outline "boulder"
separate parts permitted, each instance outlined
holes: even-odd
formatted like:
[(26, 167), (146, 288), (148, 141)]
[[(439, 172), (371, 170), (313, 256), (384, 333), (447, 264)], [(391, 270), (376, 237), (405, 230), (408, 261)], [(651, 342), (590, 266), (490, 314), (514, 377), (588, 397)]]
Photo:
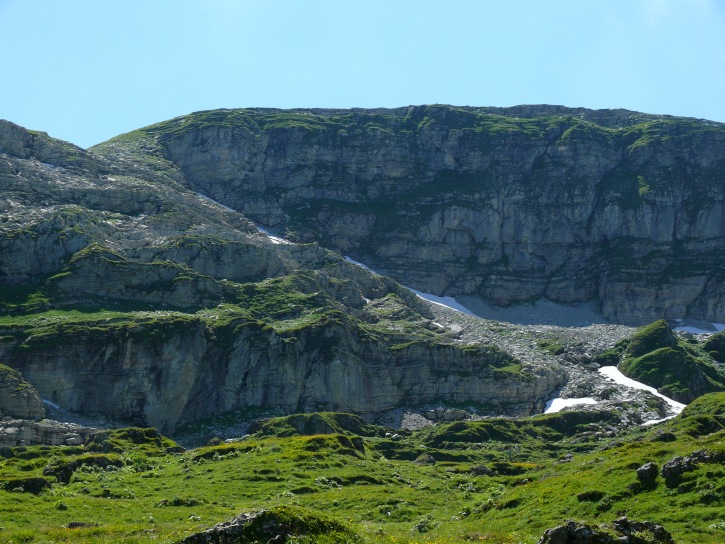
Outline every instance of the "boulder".
[(263, 510), (240, 514), (231, 520), (217, 524), (209, 529), (189, 536), (182, 540), (180, 544), (238, 544), (256, 542), (265, 542), (282, 543), (295, 541), (297, 537), (304, 536), (325, 535), (328, 542), (346, 542), (357, 540), (358, 537), (342, 524), (333, 519), (317, 513), (303, 509), (286, 507), (278, 507), (268, 510)]
[(637, 478), (644, 488), (651, 488), (656, 486), (656, 479), (659, 473), (658, 465), (652, 462), (649, 462), (636, 469)]
[(546, 530), (537, 544), (675, 544), (672, 535), (661, 526), (648, 521), (641, 522), (630, 520), (626, 517), (621, 517), (613, 522), (610, 526), (592, 526), (577, 521), (569, 520), (559, 526)]
[[(612, 522), (614, 529), (624, 537), (628, 538), (627, 542), (631, 544), (646, 544), (651, 543), (674, 544), (674, 540), (671, 534), (660, 525), (647, 521), (640, 522), (628, 519), (624, 516)], [(618, 541), (623, 542), (622, 537)]]
[(0, 417), (5, 417), (9, 416), (15, 418), (35, 420), (41, 419), (45, 417), (46, 411), (41, 398), (33, 386), (23, 379), (20, 373), (13, 369), (4, 365), (0, 364)]
[(563, 524), (545, 531), (538, 544), (613, 544), (617, 543), (616, 538), (593, 527), (576, 521), (569, 520)]

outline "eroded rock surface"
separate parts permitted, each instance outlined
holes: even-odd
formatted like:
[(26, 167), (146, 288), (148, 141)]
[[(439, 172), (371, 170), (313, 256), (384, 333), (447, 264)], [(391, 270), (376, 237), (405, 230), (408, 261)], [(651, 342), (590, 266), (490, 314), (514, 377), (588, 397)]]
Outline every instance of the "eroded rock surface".
[(719, 123), (622, 111), (595, 111), (539, 106), (506, 109), (422, 106), (387, 110), (221, 110), (188, 115), (147, 129), (147, 136), (163, 149), (160, 154), (181, 168), (190, 186), (266, 225), (285, 230), (300, 240), (315, 240), (369, 264), (408, 285), (433, 294), (477, 295), (501, 305), (544, 298), (567, 304), (595, 300), (607, 320), (638, 325), (663, 317), (697, 316), (712, 321), (725, 321), (725, 285), (717, 269), (725, 241), (722, 217), (725, 206), (725, 127)]
[(46, 411), (42, 401), (38, 393), (33, 386), (24, 379), (19, 372), (4, 365), (0, 364), (0, 418), (14, 418), (35, 420), (45, 418)]
[(640, 522), (623, 517), (614, 521), (610, 527), (600, 527), (588, 525), (580, 522), (570, 520), (563, 524), (547, 530), (537, 544), (664, 544), (674, 544), (674, 540), (669, 532), (661, 526), (648, 521)]

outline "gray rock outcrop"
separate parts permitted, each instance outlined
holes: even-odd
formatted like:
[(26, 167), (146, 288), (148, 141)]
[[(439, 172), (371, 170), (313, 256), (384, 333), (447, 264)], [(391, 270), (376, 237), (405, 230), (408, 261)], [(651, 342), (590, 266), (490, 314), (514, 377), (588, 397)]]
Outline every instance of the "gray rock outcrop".
[(204, 531), (190, 535), (182, 540), (180, 544), (233, 544), (243, 542), (265, 542), (275, 544), (295, 541), (299, 538), (309, 538), (318, 535), (325, 535), (326, 541), (344, 543), (358, 541), (359, 537), (343, 524), (332, 519), (308, 513), (302, 514), (297, 512), (293, 509), (285, 507), (279, 507), (268, 510), (262, 510), (254, 512), (242, 513), (228, 521), (220, 523)]
[(564, 375), (542, 367), (520, 374), (497, 370), (513, 359), (496, 348), (465, 350), (453, 345), (414, 343), (391, 350), (388, 346), (361, 338), (359, 330), (345, 322), (295, 332), (294, 336), (280, 333), (257, 323), (235, 323), (226, 330), (213, 331), (196, 321), (157, 328), (153, 336), (143, 330), (95, 331), (66, 338), (61, 335), (28, 342), (22, 350), (13, 350), (13, 363), (32, 381), (43, 396), (73, 412), (103, 413), (111, 418), (152, 425), (163, 431), (226, 411), (249, 407), (278, 407), (284, 412), (326, 410), (373, 414), (402, 405), (413, 406), (436, 401), (454, 403), (476, 402), (515, 416), (534, 414), (563, 382)]
[(4, 365), (0, 364), (0, 418), (8, 417), (22, 419), (37, 420), (45, 417), (46, 411), (42, 401), (38, 393), (33, 386), (24, 379), (19, 372)]
[(712, 453), (702, 450), (698, 450), (685, 457), (677, 456), (664, 464), (662, 468), (662, 475), (668, 487), (677, 487), (681, 481), (682, 475), (697, 469), (698, 465), (705, 463), (721, 463), (725, 461), (725, 454), (721, 453)]
[(75, 446), (82, 445), (89, 436), (97, 431), (98, 429), (53, 421), (44, 421), (40, 422), (21, 419), (3, 418), (0, 422), (0, 447), (7, 447), (37, 445), (66, 446)]
[(639, 522), (623, 517), (616, 520), (611, 524), (611, 528), (593, 526), (570, 520), (561, 525), (546, 531), (537, 544), (675, 544), (672, 535), (661, 526), (651, 522)]

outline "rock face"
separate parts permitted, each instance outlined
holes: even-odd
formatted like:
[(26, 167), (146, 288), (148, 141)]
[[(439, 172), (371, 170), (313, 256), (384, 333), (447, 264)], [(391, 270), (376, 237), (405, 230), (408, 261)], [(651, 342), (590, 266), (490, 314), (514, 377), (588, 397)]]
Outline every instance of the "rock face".
[[(246, 110), (203, 112), (139, 130), (86, 151), (0, 120), (0, 361), (21, 373), (43, 397), (69, 411), (93, 413), (156, 426), (167, 432), (205, 417), (247, 407), (276, 407), (278, 411), (341, 410), (373, 415), (397, 407), (437, 408), (457, 419), (449, 405), (475, 405), (485, 413), (527, 415), (539, 412), (570, 374), (526, 334), (504, 350), (494, 334), (477, 335), (473, 324), (452, 325), (397, 282), (347, 262), (339, 252), (373, 263), (396, 278), (433, 293), (479, 295), (501, 304), (544, 297), (566, 303), (595, 299), (609, 319), (628, 323), (687, 314), (713, 320), (724, 320), (722, 271), (725, 140), (722, 124), (623, 113), (541, 107), (495, 110), (433, 106), (387, 110)], [(41, 417), (39, 396), (6, 394), (2, 391), (14, 417)], [(283, 231), (284, 240), (261, 231), (246, 217)], [(25, 441), (15, 429), (8, 440)]]
[(235, 324), (228, 329), (214, 331), (197, 321), (156, 328), (156, 332), (124, 330), (31, 340), (21, 349), (12, 351), (12, 361), (34, 383), (43, 396), (73, 412), (103, 413), (113, 418), (154, 425), (164, 431), (229, 410), (251, 407), (278, 407), (286, 413), (325, 410), (373, 414), (399, 406), (415, 406), (436, 401), (447, 403), (479, 403), (504, 414), (527, 415), (538, 411), (563, 381), (563, 375), (542, 368), (525, 375), (500, 370), (514, 361), (508, 354), (494, 348), (463, 349), (452, 345), (415, 343), (394, 348), (359, 337), (360, 331), (344, 321), (295, 332), (294, 336), (269, 330), (256, 323)]
[(4, 365), (0, 365), (0, 418), (6, 417), (35, 420), (44, 418), (46, 411), (38, 392), (16, 371)]
[(164, 149), (149, 140), (114, 142), (90, 153), (4, 122), (0, 124), (0, 180), (4, 187), (0, 236), (0, 358), (19, 372), (48, 400), (71, 412), (94, 413), (172, 431), (181, 425), (230, 410), (259, 406), (288, 412), (324, 409), (374, 414), (396, 407), (439, 403), (474, 404), (503, 414), (537, 413), (566, 377), (545, 364), (527, 364), (489, 343), (459, 341), (454, 331), (434, 322), (429, 306), (392, 280), (364, 270), (318, 244), (294, 244), (262, 233), (242, 215), (188, 190), (183, 172), (159, 155)]
[(97, 431), (97, 429), (70, 424), (49, 421), (41, 422), (20, 419), (4, 418), (0, 423), (0, 447), (7, 447), (31, 445), (57, 445), (74, 446), (83, 444), (90, 435)]
[(148, 128), (144, 134), (163, 157), (180, 167), (190, 186), (266, 225), (281, 229), (300, 240), (314, 240), (376, 266), (403, 283), (436, 294), (481, 296), (500, 305), (543, 298), (562, 303), (596, 301), (606, 318), (619, 323), (640, 324), (664, 317), (694, 316), (713, 321), (725, 320), (725, 287), (719, 257), (725, 246), (725, 125), (715, 123), (622, 111), (595, 111), (544, 106), (499, 109), (424, 106), (384, 110), (225, 110), (193, 114)]

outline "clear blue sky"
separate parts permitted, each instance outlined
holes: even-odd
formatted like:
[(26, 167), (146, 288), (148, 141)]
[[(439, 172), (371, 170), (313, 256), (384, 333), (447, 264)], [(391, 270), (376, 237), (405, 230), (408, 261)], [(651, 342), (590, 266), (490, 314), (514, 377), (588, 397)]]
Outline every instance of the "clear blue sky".
[(725, 0), (99, 0), (0, 0), (0, 117), (86, 147), (124, 132), (193, 111), (226, 107), (389, 107), (429, 103), (487, 106), (545, 103), (596, 108), (620, 108), (725, 121)]

